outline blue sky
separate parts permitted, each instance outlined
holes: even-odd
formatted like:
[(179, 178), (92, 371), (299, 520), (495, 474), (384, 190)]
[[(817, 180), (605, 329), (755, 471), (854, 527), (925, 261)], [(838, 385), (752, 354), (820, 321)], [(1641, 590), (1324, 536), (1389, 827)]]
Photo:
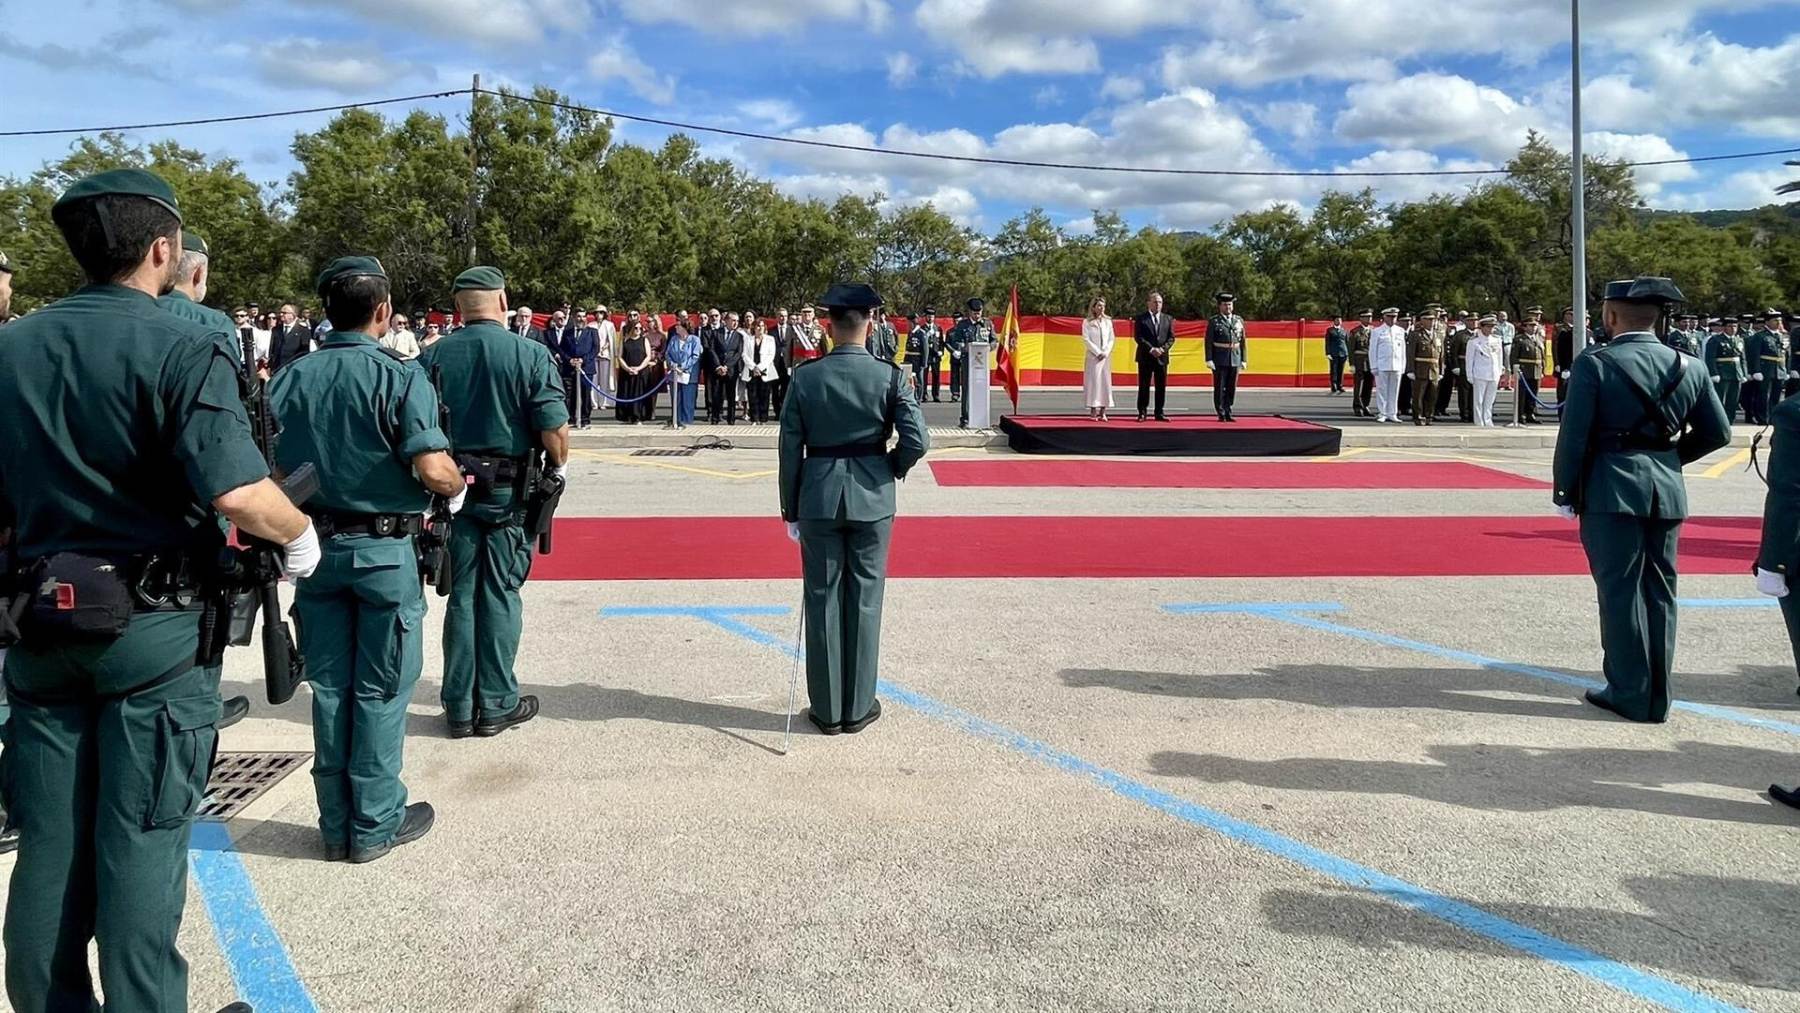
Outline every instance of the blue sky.
[[(0, 129), (49, 128), (246, 113), (462, 87), (479, 71), (486, 83), (549, 84), (583, 102), (645, 115), (884, 147), (1066, 162), (1244, 169), (1419, 169), (1499, 166), (1533, 127), (1568, 143), (1568, 7), (1555, 0), (818, 0), (0, 0)], [(1590, 149), (1638, 160), (1800, 146), (1800, 0), (1590, 0), (1584, 6), (1584, 124)], [(848, 190), (934, 206), (987, 231), (1034, 203), (1079, 230), (1096, 207), (1121, 209), (1133, 224), (1201, 229), (1239, 211), (1286, 201), (1307, 207), (1328, 181), (1104, 175), (1002, 168), (807, 149), (701, 136), (708, 153), (731, 158), (796, 194), (829, 198)], [(1772, 186), (1795, 175), (1776, 158), (1646, 170), (1639, 181), (1654, 207), (1749, 207), (1773, 201)], [(259, 182), (284, 181), (293, 133), (322, 125), (323, 116), (145, 133), (239, 159)], [(23, 174), (66, 149), (69, 138), (9, 140), (0, 149), (0, 172)], [(1467, 184), (1455, 180), (1336, 181), (1398, 201)], [(625, 124), (623, 138), (654, 146), (665, 131)], [(440, 100), (425, 107), (454, 116), (467, 101)]]

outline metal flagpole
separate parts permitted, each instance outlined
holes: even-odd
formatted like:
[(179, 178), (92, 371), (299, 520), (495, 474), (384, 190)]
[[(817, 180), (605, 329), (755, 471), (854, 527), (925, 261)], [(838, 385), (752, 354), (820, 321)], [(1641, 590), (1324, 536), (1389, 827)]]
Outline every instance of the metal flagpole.
[(1572, 168), (1571, 201), (1573, 296), (1571, 303), (1575, 312), (1575, 334), (1572, 343), (1574, 354), (1579, 355), (1588, 343), (1588, 326), (1586, 313), (1585, 214), (1585, 192), (1582, 135), (1580, 58), (1581, 54), (1579, 0), (1571, 0), (1571, 56)]

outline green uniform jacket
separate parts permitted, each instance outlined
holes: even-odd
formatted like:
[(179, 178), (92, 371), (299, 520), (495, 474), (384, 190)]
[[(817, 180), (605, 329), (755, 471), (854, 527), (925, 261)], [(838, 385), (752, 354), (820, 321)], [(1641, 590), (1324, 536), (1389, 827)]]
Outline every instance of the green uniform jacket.
[(269, 473), (252, 439), (242, 404), (236, 362), (219, 334), (160, 310), (151, 296), (119, 285), (88, 286), (9, 326), (0, 351), (0, 513), (14, 517), (21, 559), (34, 559), (64, 550), (118, 556), (211, 545), (221, 536), (210, 503), (222, 494), (264, 478)]
[(1534, 381), (1541, 380), (1544, 374), (1546, 351), (1544, 338), (1541, 333), (1534, 335), (1521, 332), (1516, 335), (1510, 350), (1510, 363), (1526, 378)]
[[(1578, 357), (1572, 369), (1554, 456), (1554, 501), (1583, 513), (1614, 513), (1661, 519), (1684, 519), (1687, 515), (1687, 499), (1681, 468), (1730, 442), (1731, 433), (1727, 417), (1707, 374), (1690, 359), (1670, 352), (1650, 331), (1619, 335), (1605, 346)], [(1662, 404), (1669, 419), (1684, 424), (1679, 443), (1667, 450), (1601, 450), (1595, 443), (1604, 433), (1633, 429), (1644, 416), (1643, 404), (1625, 385), (1634, 384), (1654, 400), (1662, 391), (1678, 361), (1683, 366), (1680, 382)]]
[(175, 290), (156, 300), (164, 309), (181, 318), (202, 325), (207, 331), (224, 337), (235, 358), (241, 363), (242, 353), (236, 325), (232, 319), (218, 310), (196, 303), (181, 291)]
[(1465, 328), (1451, 331), (1445, 342), (1445, 372), (1453, 375), (1462, 380), (1466, 380), (1465, 371), (1466, 351), (1471, 332)]
[[(425, 350), (417, 361), (428, 376), (438, 368), (443, 399), (449, 406), (451, 431), (448, 435), (455, 453), (520, 459), (540, 446), (539, 433), (558, 429), (569, 422), (563, 385), (547, 349), (540, 343), (523, 340), (494, 321), (474, 321)], [(471, 500), (459, 516), (494, 524), (513, 520), (516, 512), (510, 494), (502, 494), (483, 501)]]
[(276, 459), (282, 473), (290, 473), (308, 461), (318, 470), (319, 491), (306, 506), (347, 513), (422, 513), (430, 506), (430, 495), (414, 475), (413, 460), (419, 454), (450, 449), (448, 437), (439, 427), (438, 397), (423, 368), (388, 351), (363, 333), (332, 331), (316, 351), (279, 371), (270, 383), (270, 402), (282, 430)]
[[(911, 392), (903, 371), (895, 364), (876, 359), (860, 346), (846, 345), (794, 370), (780, 420), (779, 459), (780, 508), (784, 521), (821, 520), (880, 521), (896, 513), (895, 486), (928, 451), (929, 442), (922, 413)], [(810, 457), (807, 448), (886, 444), (890, 433), (899, 432), (899, 443), (885, 455), (840, 458)]]
[(899, 353), (899, 338), (896, 330), (891, 324), (884, 323), (873, 326), (869, 339), (869, 350), (875, 357), (887, 361), (896, 361)]
[(1445, 371), (1445, 351), (1444, 338), (1433, 328), (1419, 327), (1409, 331), (1407, 342), (1407, 359), (1405, 373), (1414, 374), (1417, 381), (1434, 381), (1442, 379)]
[(1769, 447), (1768, 486), (1765, 502), (1761, 540), (1755, 567), (1791, 576), (1800, 571), (1800, 399), (1788, 399), (1777, 406), (1771, 414), (1771, 422), (1775, 430)]
[(992, 328), (984, 321), (977, 321), (964, 318), (958, 320), (944, 338), (944, 347), (959, 356), (970, 343), (985, 341), (992, 347), (994, 341)]
[(1754, 333), (1747, 341), (1748, 366), (1750, 373), (1762, 373), (1765, 381), (1785, 377), (1787, 369), (1787, 348), (1783, 336), (1765, 328)]
[(1349, 333), (1349, 360), (1353, 369), (1367, 371), (1372, 334), (1372, 328), (1366, 325), (1359, 325)]
[(1235, 314), (1229, 316), (1214, 314), (1209, 318), (1206, 333), (1206, 360), (1211, 368), (1247, 368), (1247, 338), (1243, 333), (1243, 319)]
[(1739, 336), (1719, 333), (1710, 335), (1706, 345), (1705, 357), (1710, 375), (1725, 381), (1741, 382), (1749, 378), (1743, 340)]

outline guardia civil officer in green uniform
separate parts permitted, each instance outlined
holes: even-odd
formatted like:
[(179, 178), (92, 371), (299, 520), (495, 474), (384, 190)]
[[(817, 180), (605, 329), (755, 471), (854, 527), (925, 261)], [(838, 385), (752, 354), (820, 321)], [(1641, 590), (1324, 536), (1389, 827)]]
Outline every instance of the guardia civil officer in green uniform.
[(1711, 378), (1729, 421), (1735, 421), (1742, 384), (1746, 378), (1744, 342), (1736, 332), (1735, 322), (1728, 328), (1720, 318), (1714, 317), (1709, 320), (1710, 333), (1704, 344), (1706, 360)]
[(315, 754), (313, 776), (326, 859), (366, 863), (426, 834), (435, 816), (429, 803), (410, 803), (400, 776), (408, 704), (422, 669), (426, 603), (414, 540), (433, 493), (449, 498), (452, 510), (460, 508), (465, 486), (439, 422), (439, 400), (425, 370), (375, 340), (387, 333), (393, 315), (388, 277), (373, 257), (344, 257), (329, 264), (315, 286), (333, 328), (313, 353), (277, 371), (270, 388), (270, 403), (282, 430), (277, 462), (284, 473), (313, 461), (319, 488), (304, 506), (322, 536), (323, 558), (318, 570), (296, 593), (295, 616), (312, 689)]
[(1774, 324), (1779, 322), (1780, 313), (1765, 314), (1763, 326), (1748, 338), (1746, 343), (1752, 370), (1752, 380), (1758, 387), (1752, 403), (1757, 409), (1756, 416), (1752, 421), (1765, 425), (1771, 422), (1773, 410), (1780, 404), (1788, 370), (1788, 342), (1785, 334), (1777, 330)]
[[(867, 284), (835, 285), (820, 301), (828, 308), (834, 347), (830, 354), (795, 369), (780, 419), (779, 486), (781, 515), (802, 549), (809, 718), (825, 735), (859, 732), (881, 714), (875, 691), (879, 670), (879, 640), (890, 535), (896, 508), (895, 486), (925, 454), (929, 444), (923, 416), (900, 365), (875, 358), (867, 349), (871, 312), (882, 302)], [(889, 436), (898, 432), (898, 444), (890, 451)]]
[(559, 372), (542, 343), (522, 341), (504, 326), (507, 304), (502, 272), (492, 267), (475, 267), (460, 274), (452, 285), (457, 311), (466, 326), (427, 349), (418, 360), (428, 374), (438, 369), (441, 395), (449, 407), (452, 446), (457, 460), (473, 478), (466, 507), (454, 519), (451, 542), (452, 587), (443, 631), (444, 665), (442, 699), (452, 738), (496, 735), (537, 715), (536, 697), (520, 695), (514, 665), (523, 624), (520, 590), (530, 571), (533, 547), (524, 527), (525, 502), (521, 492), (527, 455), (541, 448), (559, 475), (566, 474), (569, 419)]
[[(1790, 579), (1800, 571), (1800, 399), (1787, 399), (1772, 412), (1773, 438), (1769, 448), (1768, 485), (1765, 503), (1760, 547), (1754, 569), (1757, 591), (1778, 598), (1791, 647), (1796, 659), (1796, 671), (1800, 674), (1800, 602), (1791, 593)], [(1777, 784), (1768, 788), (1772, 799), (1800, 809), (1800, 787), (1787, 787)]]
[[(967, 301), (964, 314), (953, 326), (945, 340), (945, 346), (951, 350), (953, 358), (953, 380), (955, 384), (955, 395), (961, 402), (959, 426), (966, 429), (969, 424), (970, 384), (972, 367), (969, 346), (978, 342), (986, 344), (990, 352), (995, 342), (993, 329), (984, 315), (984, 302), (979, 298), (972, 298)], [(960, 363), (960, 373), (956, 368)]]
[(878, 309), (871, 330), (868, 346), (869, 352), (877, 358), (889, 361), (897, 361), (899, 352), (900, 341), (897, 330), (888, 320), (885, 310)]
[(1667, 278), (1641, 278), (1607, 284), (1602, 315), (1612, 341), (1575, 359), (1554, 457), (1554, 502), (1562, 516), (1579, 519), (1581, 540), (1596, 584), (1607, 687), (1586, 692), (1587, 701), (1634, 721), (1662, 722), (1669, 708), (1676, 633), (1676, 541), (1688, 508), (1682, 467), (1730, 443), (1730, 425), (1707, 374), (1696, 360), (1663, 346), (1654, 331), (1665, 305), (1682, 301), (1680, 290)]
[(87, 280), (85, 287), (9, 327), (0, 352), (0, 521), (16, 530), (10, 569), (29, 573), (23, 640), (6, 655), (5, 678), (13, 710), (3, 734), (7, 808), (22, 836), (5, 918), (6, 986), (13, 1010), (99, 1010), (89, 973), (88, 944), (94, 942), (107, 1010), (186, 1011), (188, 966), (174, 946), (185, 902), (190, 823), (204, 791), (220, 713), (217, 670), (200, 663), (199, 581), (224, 544), (215, 509), (244, 532), (282, 546), (287, 577), (308, 576), (320, 558), (314, 528), (269, 479), (243, 411), (235, 360), (222, 336), (166, 312), (155, 300), (173, 285), (182, 247), (180, 206), (167, 182), (142, 170), (117, 170), (77, 181), (54, 204), (51, 214)]

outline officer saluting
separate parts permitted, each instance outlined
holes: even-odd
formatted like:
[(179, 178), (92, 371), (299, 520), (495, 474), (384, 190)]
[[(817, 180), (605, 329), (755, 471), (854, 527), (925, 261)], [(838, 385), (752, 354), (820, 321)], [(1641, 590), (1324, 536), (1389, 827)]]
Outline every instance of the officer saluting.
[(532, 541), (524, 526), (526, 507), (524, 486), (530, 460), (541, 449), (559, 478), (566, 477), (569, 418), (558, 371), (542, 343), (520, 340), (503, 326), (507, 307), (503, 274), (493, 267), (475, 267), (460, 274), (452, 284), (457, 311), (466, 326), (427, 349), (418, 361), (429, 375), (440, 369), (439, 390), (448, 407), (455, 458), (472, 477), (467, 507), (454, 520), (451, 541), (451, 593), (444, 626), (444, 672), (442, 696), (451, 737), (492, 736), (531, 719), (539, 711), (536, 697), (519, 695), (514, 663), (522, 628), (521, 588), (531, 568)]
[(346, 257), (330, 263), (319, 276), (316, 289), (333, 327), (316, 351), (275, 374), (269, 399), (281, 429), (277, 463), (284, 473), (314, 461), (320, 486), (305, 506), (324, 538), (321, 567), (296, 593), (295, 613), (312, 689), (315, 754), (313, 776), (327, 860), (365, 863), (426, 834), (435, 817), (429, 803), (409, 804), (400, 776), (408, 704), (422, 669), (425, 603), (414, 541), (431, 492), (449, 498), (452, 511), (460, 507), (465, 487), (439, 423), (438, 398), (424, 369), (378, 343), (393, 317), (388, 277), (373, 257)]
[(1653, 330), (1665, 305), (1683, 301), (1681, 291), (1667, 278), (1644, 277), (1606, 285), (1603, 318), (1612, 341), (1575, 359), (1554, 457), (1554, 502), (1562, 516), (1579, 519), (1581, 540), (1596, 584), (1607, 688), (1586, 692), (1587, 701), (1636, 722), (1661, 722), (1667, 718), (1676, 634), (1676, 552), (1679, 529), (1688, 512), (1682, 467), (1730, 443), (1730, 424), (1706, 373), (1694, 359), (1664, 347)]
[(290, 579), (310, 575), (320, 556), (315, 530), (272, 481), (251, 434), (227, 337), (165, 312), (154, 299), (172, 286), (182, 247), (180, 206), (167, 182), (143, 170), (115, 170), (80, 180), (56, 201), (51, 214), (88, 282), (81, 290), (8, 327), (0, 355), (0, 525), (14, 528), (11, 592), (24, 597), (23, 639), (5, 658), (5, 678), (13, 712), (5, 729), (9, 815), (22, 833), (5, 918), (6, 986), (13, 1009), (97, 1009), (87, 965), (90, 938), (98, 945), (100, 982), (109, 1009), (187, 1010), (187, 964), (174, 946), (185, 902), (190, 824), (205, 790), (220, 712), (218, 671), (201, 658), (201, 610), (224, 539), (214, 508), (248, 534), (283, 546), (282, 570)]
[[(871, 312), (882, 300), (867, 284), (839, 284), (820, 301), (828, 308), (834, 348), (831, 354), (795, 370), (780, 421), (779, 483), (781, 515), (802, 550), (809, 718), (824, 734), (856, 733), (878, 718), (881, 708), (875, 697), (882, 607), (890, 536), (895, 512), (895, 485), (929, 450), (923, 415), (898, 364), (876, 359), (867, 349)], [(890, 452), (887, 439), (897, 431), (899, 444)]]

